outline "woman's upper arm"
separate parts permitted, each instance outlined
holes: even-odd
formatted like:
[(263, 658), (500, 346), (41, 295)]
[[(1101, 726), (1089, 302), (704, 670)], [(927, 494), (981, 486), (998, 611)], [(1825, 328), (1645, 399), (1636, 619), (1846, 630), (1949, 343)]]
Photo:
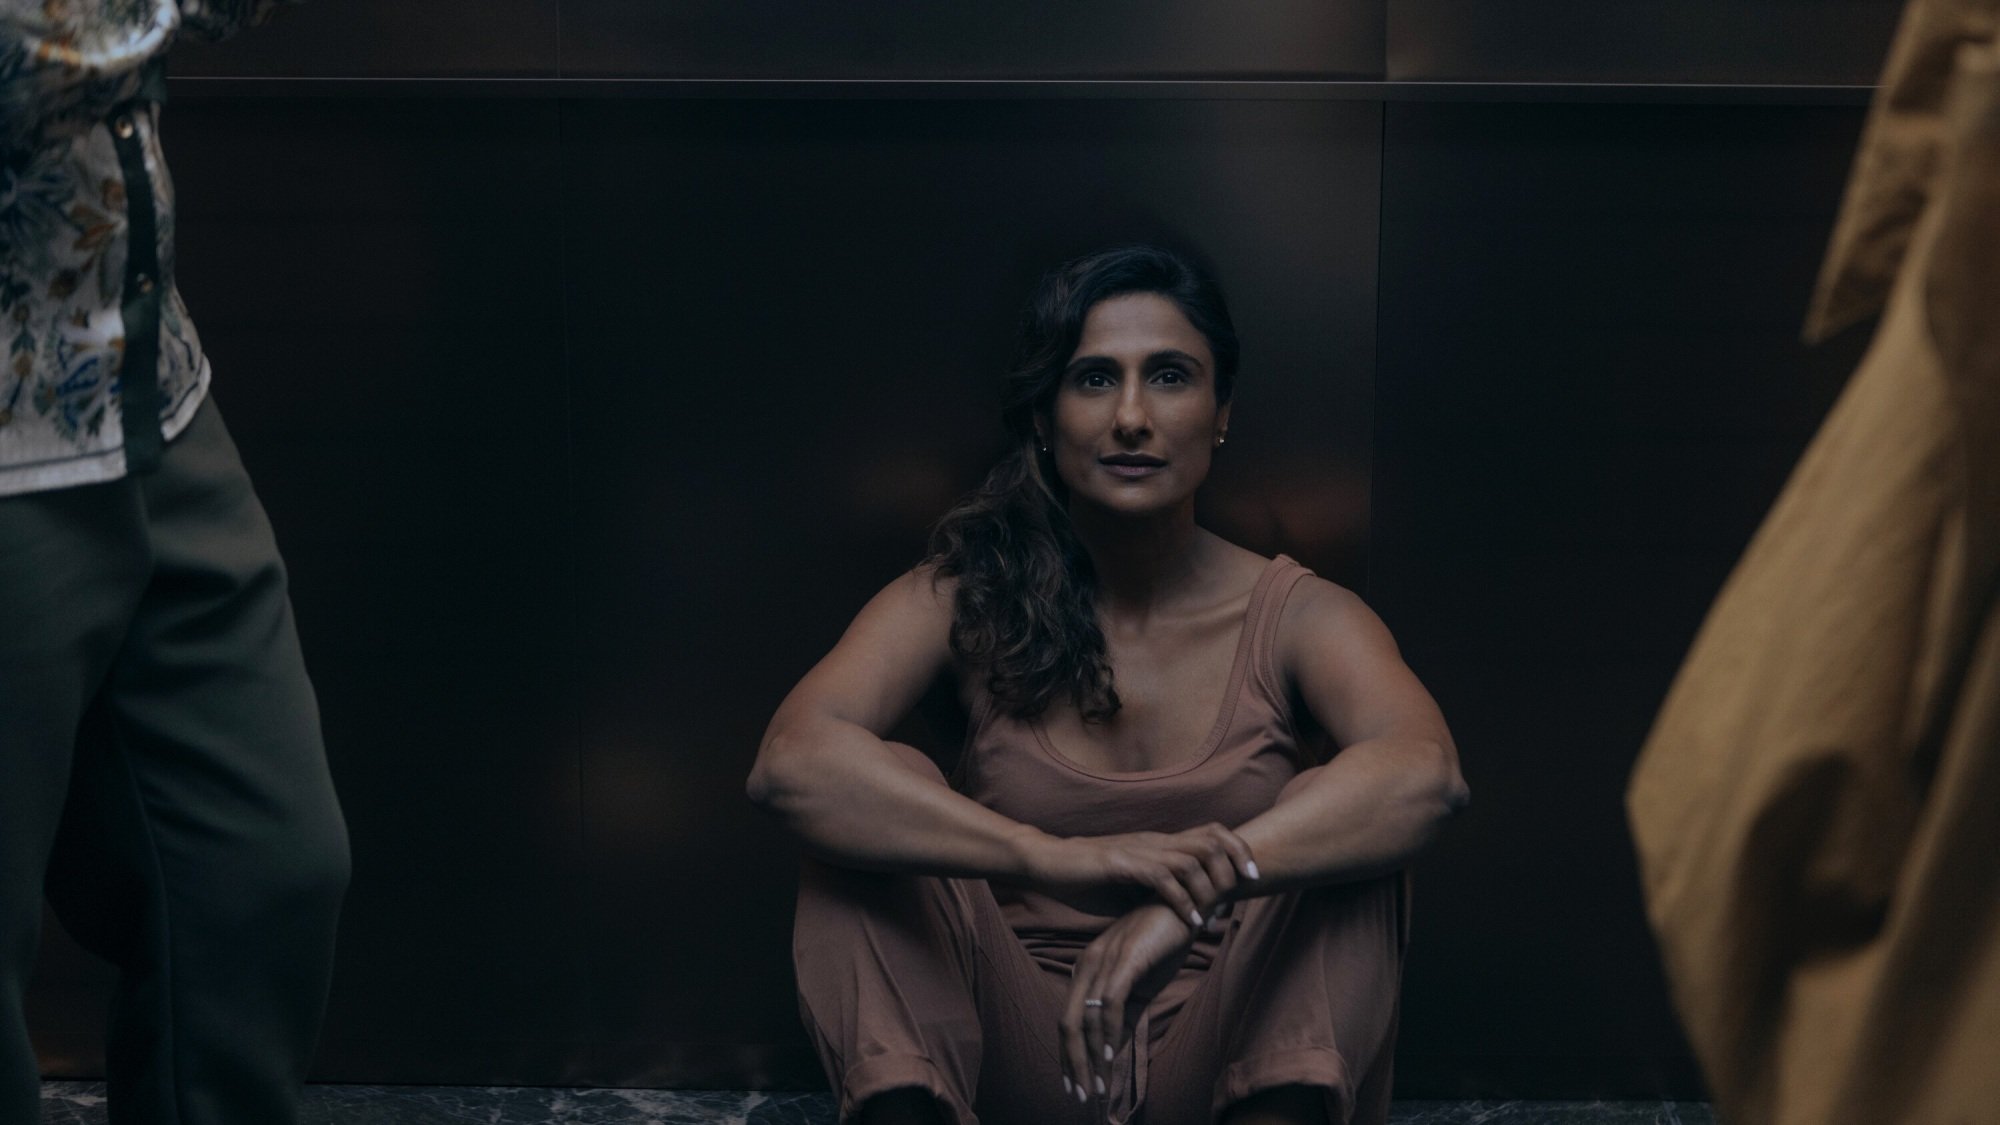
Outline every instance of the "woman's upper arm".
[(794, 721), (829, 718), (854, 724), (882, 736), (900, 721), (951, 663), (949, 640), (954, 584), (949, 580), (938, 581), (930, 568), (919, 567), (891, 582), (862, 608), (834, 648), (812, 668), (790, 692), (771, 722), (772, 734)]
[(1313, 577), (1305, 578), (1287, 604), (1279, 638), (1279, 669), (1338, 747), (1384, 737), (1434, 741), (1456, 760), (1448, 728), (1434, 700), (1406, 665), (1388, 629), (1357, 595), (1331, 582)]

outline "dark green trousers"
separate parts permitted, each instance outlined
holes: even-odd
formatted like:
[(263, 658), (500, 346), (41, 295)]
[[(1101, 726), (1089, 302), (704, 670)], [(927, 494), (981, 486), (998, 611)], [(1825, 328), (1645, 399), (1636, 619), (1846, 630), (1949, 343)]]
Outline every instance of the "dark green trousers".
[(336, 918), (349, 873), (347, 836), (325, 761), (314, 694), (306, 676), (273, 534), (212, 402), (167, 449), (156, 474), (0, 499), (0, 1124), (33, 1123), (39, 1114), (38, 1072), (22, 1012), (22, 995), (36, 950), (44, 892), (68, 932), (120, 970), (107, 1051), (111, 1120), (122, 1125), (285, 1125), (296, 1120), (296, 1100), (324, 1009)]

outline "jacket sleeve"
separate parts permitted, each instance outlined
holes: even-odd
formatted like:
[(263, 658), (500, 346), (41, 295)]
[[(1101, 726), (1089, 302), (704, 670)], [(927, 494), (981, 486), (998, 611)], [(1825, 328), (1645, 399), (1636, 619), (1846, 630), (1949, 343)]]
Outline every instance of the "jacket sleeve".
[(138, 5), (97, 2), (50, 6), (37, 0), (0, 0), (0, 154), (12, 155), (87, 129), (98, 117), (137, 92), (144, 66), (171, 46), (181, 20), (174, 0), (160, 0)]
[(82, 132), (112, 107), (137, 94), (143, 69), (181, 38), (204, 42), (216, 42), (265, 19), (274, 8), (299, 0), (151, 0), (139, 4), (92, 0), (65, 5), (49, 5), (37, 0), (0, 0), (0, 155), (14, 154)]
[(300, 0), (177, 0), (181, 13), (184, 36), (196, 41), (210, 43), (226, 39), (241, 29), (262, 23), (276, 8), (300, 2)]

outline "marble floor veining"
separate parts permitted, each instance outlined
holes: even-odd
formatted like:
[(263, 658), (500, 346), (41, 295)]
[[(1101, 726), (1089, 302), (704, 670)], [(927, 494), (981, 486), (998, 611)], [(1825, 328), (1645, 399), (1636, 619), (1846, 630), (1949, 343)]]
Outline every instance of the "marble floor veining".
[[(700, 1125), (834, 1125), (833, 1101), (826, 1093), (469, 1087), (318, 1085), (307, 1087), (301, 1125)], [(1646, 1101), (1403, 1101), (1393, 1107), (1390, 1125), (1715, 1125), (1706, 1103)], [(105, 1125), (107, 1119), (103, 1083), (54, 1081), (43, 1083), (41, 1125)]]

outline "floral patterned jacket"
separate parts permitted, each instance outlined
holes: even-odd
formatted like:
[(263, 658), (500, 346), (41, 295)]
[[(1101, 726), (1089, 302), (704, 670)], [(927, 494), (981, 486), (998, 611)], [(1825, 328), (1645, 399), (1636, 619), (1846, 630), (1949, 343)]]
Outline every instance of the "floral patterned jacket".
[[(260, 19), (282, 0), (0, 0), (0, 358), (0, 496), (112, 479), (127, 472), (125, 402), (128, 381), (157, 403), (161, 438), (170, 440), (186, 424), (205, 393), (210, 372), (193, 325), (173, 283), (174, 206), (158, 132), (161, 61), (178, 38), (214, 41)], [(155, 380), (124, 370), (127, 357), (152, 360)], [(128, 324), (157, 326), (157, 343), (146, 333), (128, 342)], [(151, 246), (130, 244), (134, 229), (151, 233)], [(150, 198), (150, 214), (134, 215), (131, 206)]]

